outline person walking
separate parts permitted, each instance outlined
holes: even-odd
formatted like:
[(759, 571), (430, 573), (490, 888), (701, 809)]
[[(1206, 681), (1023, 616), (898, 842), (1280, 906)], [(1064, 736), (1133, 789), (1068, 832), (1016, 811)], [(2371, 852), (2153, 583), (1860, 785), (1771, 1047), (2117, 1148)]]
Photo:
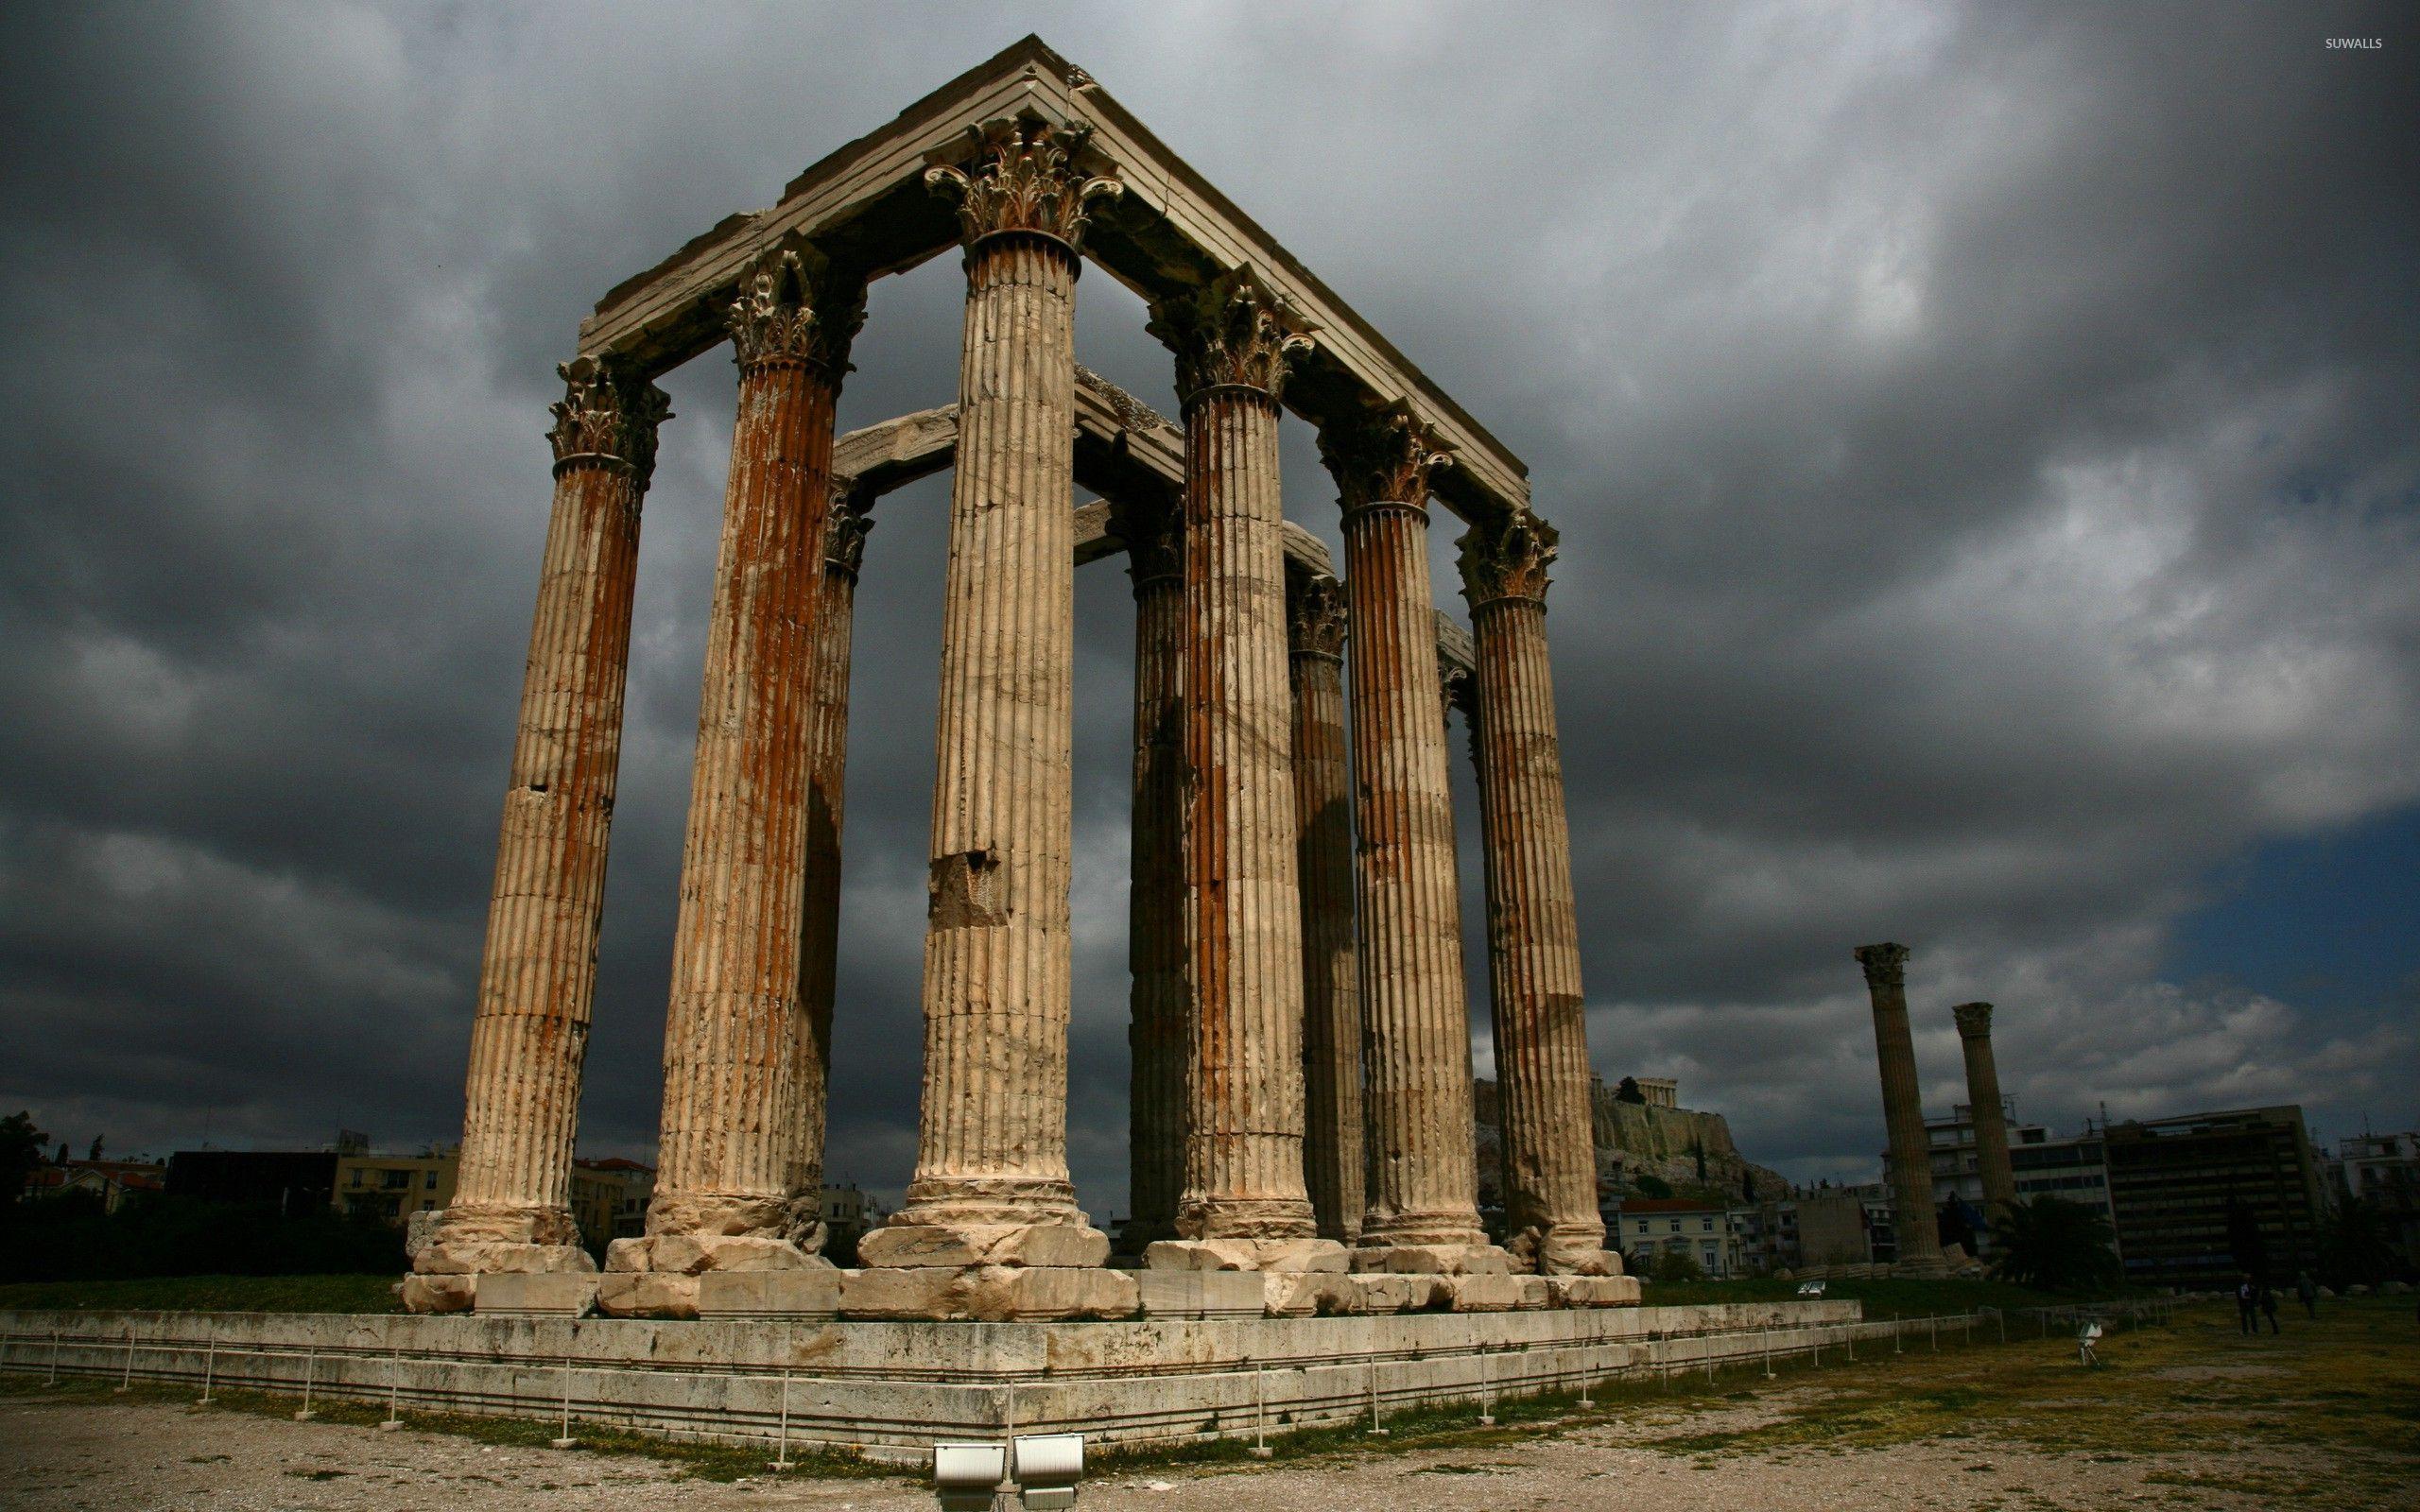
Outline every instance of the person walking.
[(2257, 1301), (2259, 1309), (2266, 1318), (2273, 1335), (2280, 1332), (2278, 1318), (2278, 1299), (2274, 1290), (2264, 1279), (2257, 1287)]
[(2299, 1273), (2295, 1290), (2298, 1298), (2306, 1308), (2308, 1317), (2312, 1320), (2316, 1319), (2317, 1288), (2310, 1274), (2307, 1270)]
[(2248, 1272), (2240, 1277), (2236, 1295), (2238, 1306), (2239, 1332), (2245, 1335), (2257, 1335), (2256, 1300), (2257, 1294), (2253, 1279)]

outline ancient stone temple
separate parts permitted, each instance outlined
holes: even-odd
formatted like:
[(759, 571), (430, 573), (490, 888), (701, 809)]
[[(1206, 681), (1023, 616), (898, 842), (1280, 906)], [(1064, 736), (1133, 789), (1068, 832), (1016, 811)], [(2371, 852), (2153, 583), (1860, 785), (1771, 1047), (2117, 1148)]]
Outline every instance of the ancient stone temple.
[(1875, 1024), (1888, 1142), (1888, 1178), (1893, 1189), (1898, 1271), (1921, 1277), (1944, 1273), (1945, 1266), (1939, 1241), (1930, 1161), (1905, 988), (1906, 968), (1910, 953), (1905, 945), (1886, 942), (1858, 947), (1854, 953), (1867, 982)]
[[(1078, 69), (1028, 38), (806, 170), (770, 209), (732, 216), (604, 298), (580, 330), (550, 435), (556, 480), (474, 1024), (460, 1186), (405, 1288), (418, 1312), (548, 1304), (628, 1315), (1035, 1319), (1485, 1311), (1634, 1302), (1597, 1215), (1582, 985), (1546, 609), (1558, 536), (1533, 507), (1524, 465), (1352, 309)], [(658, 1183), (642, 1237), (614, 1242), (599, 1274), (578, 1240), (567, 1200), (617, 765), (640, 521), (666, 403), (655, 377), (727, 343), (738, 387), (674, 938)], [(853, 601), (883, 496), (942, 468), (952, 472), (923, 991), (924, 1065), (918, 1157), (905, 1204), (844, 1272), (821, 1258), (817, 1208), (831, 1049), (868, 1028), (834, 1012)], [(1131, 933), (1133, 1222), (1114, 1240), (1082, 1209), (1066, 1163), (1075, 572), (1122, 555), (1136, 600)], [(958, 403), (836, 437), (834, 410), (873, 280), (955, 251), (966, 280)], [(1464, 714), (1478, 782), (1489, 1003), (1500, 1085), (1506, 1223), (1492, 1239), (1478, 1208), (1447, 712)], [(1140, 291), (1171, 361), (1179, 413), (1165, 417), (1079, 367), (1073, 313), (1087, 266)], [(1314, 426), (1341, 512), (1342, 563), (1286, 516), (1277, 430), (1289, 410)], [(1431, 524), (1457, 524), (1467, 631), (1431, 602)]]

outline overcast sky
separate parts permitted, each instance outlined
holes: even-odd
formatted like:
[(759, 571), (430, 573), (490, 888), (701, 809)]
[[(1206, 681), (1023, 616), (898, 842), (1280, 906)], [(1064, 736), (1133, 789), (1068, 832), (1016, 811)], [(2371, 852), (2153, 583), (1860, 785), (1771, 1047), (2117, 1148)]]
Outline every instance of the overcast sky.
[[(601, 292), (1030, 28), (1085, 68), (1522, 455), (1564, 546), (1551, 610), (1597, 1069), (1678, 1076), (1685, 1104), (1724, 1111), (1749, 1155), (1801, 1177), (1871, 1174), (1883, 1143), (1870, 1020), (1853, 945), (1905, 940), (1927, 1108), (1964, 1097), (1950, 1005), (1995, 1001), (2002, 1081), (2031, 1121), (2301, 1102), (2325, 1134), (2420, 1124), (2420, 259), (2415, 11), (2406, 6), (1525, 6), (1458, 7), (12, 7), (0, 24), (0, 1102), (81, 1146), (311, 1145), (355, 1127), (395, 1147), (454, 1136), (493, 850), (550, 487), (542, 431), (577, 324)], [(895, 1192), (913, 1164), (921, 943), (947, 477), (883, 503), (859, 593), (831, 1174)], [(720, 350), (679, 370), (646, 528), (582, 1149), (651, 1153), (674, 898), (735, 378)], [(1073, 1168), (1096, 1217), (1125, 1211), (1124, 911), (1131, 596), (1108, 563), (1080, 574)], [(841, 426), (953, 400), (962, 276), (946, 256), (874, 287)], [(1096, 270), (1080, 287), (1080, 357), (1171, 412), (1173, 371), (1133, 296)], [(1335, 500), (1302, 421), (1287, 423), (1288, 513), (1335, 541)], [(1466, 928), (1478, 929), (1475, 800), (1462, 777)], [(1472, 954), (1474, 1051), (1486, 1067), (1483, 956)], [(1444, 589), (1456, 529), (1441, 515), (1430, 546)]]

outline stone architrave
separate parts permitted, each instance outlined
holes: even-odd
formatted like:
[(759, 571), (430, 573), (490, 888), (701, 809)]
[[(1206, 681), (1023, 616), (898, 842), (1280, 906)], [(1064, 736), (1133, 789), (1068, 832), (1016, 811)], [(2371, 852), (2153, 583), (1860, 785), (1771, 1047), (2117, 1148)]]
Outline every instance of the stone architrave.
[(1343, 1247), (1318, 1236), (1304, 1175), (1303, 969), (1278, 439), (1280, 395), (1291, 355), (1312, 345), (1289, 309), (1248, 268), (1153, 305), (1150, 330), (1174, 351), (1186, 435), (1183, 560), (1187, 654), (1184, 680), (1190, 1044), (1185, 1181), (1176, 1221), (1181, 1239), (1151, 1245), (1146, 1258), (1154, 1268), (1200, 1269), (1208, 1255), (1229, 1269), (1342, 1269)]
[(1130, 858), (1130, 1222), (1121, 1236), (1121, 1248), (1138, 1255), (1149, 1243), (1172, 1238), (1184, 1179), (1186, 1079), (1185, 877), (1183, 853), (1184, 792), (1183, 685), (1185, 653), (1182, 510), (1169, 504), (1128, 503), (1117, 509), (1135, 602), (1134, 748)]
[(1619, 1261), (1607, 1251), (1597, 1199), (1589, 1060), (1559, 731), (1546, 635), (1546, 594), (1558, 536), (1546, 523), (1522, 512), (1475, 526), (1461, 541), (1464, 592), (1471, 607), (1477, 669), (1468, 707), (1480, 799), (1493, 1027), (1501, 1108), (1508, 1248), (1522, 1265), (1548, 1275), (1617, 1274)]
[(1915, 1275), (1938, 1275), (1945, 1268), (1940, 1246), (1927, 1137), (1924, 1125), (1917, 1071), (1905, 990), (1905, 968), (1910, 953), (1904, 945), (1886, 942), (1858, 947), (1855, 952), (1868, 984), (1875, 1023), (1889, 1147), (1890, 1179), (1893, 1194), (1898, 1271)]
[(1952, 1012), (1962, 1041), (1986, 1218), (1997, 1223), (2002, 1209), (2017, 1201), (2001, 1093), (1991, 1034), (1993, 1005), (1978, 1002), (1957, 1005)]
[(837, 391), (865, 307), (862, 277), (831, 266), (814, 245), (790, 237), (768, 247), (743, 279), (727, 318), (740, 377), (732, 459), (708, 637), (664, 1050), (665, 1085), (657, 1180), (643, 1236), (612, 1245), (599, 1305), (610, 1311), (691, 1312), (700, 1271), (792, 1269), (824, 1263), (808, 1249), (819, 1232), (820, 1192), (801, 1189), (797, 1079), (806, 1028), (801, 1000), (803, 898), (809, 811), (809, 743)]
[(569, 1209), (569, 1184), (596, 967), (612, 813), (618, 767), (642, 503), (655, 462), (658, 426), (670, 414), (665, 394), (607, 357), (582, 356), (559, 368), (566, 397), (552, 407), (555, 488), (500, 836), (466, 1086), (466, 1110), (457, 1194), (416, 1258), (407, 1301), (422, 1310), (454, 1310), (471, 1305), (473, 1274), (593, 1269)]
[(1340, 488), (1344, 514), (1358, 898), (1362, 933), (1359, 971), (1371, 1150), (1368, 1201), (1355, 1264), (1371, 1270), (1501, 1271), (1509, 1263), (1479, 1228), (1453, 808), (1426, 544), (1428, 473), (1448, 461), (1447, 450), (1427, 426), (1401, 405), (1323, 428), (1320, 450)]
[(1077, 1207), (1064, 1156), (1070, 955), (1073, 578), (1074, 297), (1088, 201), (1120, 187), (1076, 166), (1087, 135), (1025, 117), (974, 128), (970, 166), (932, 168), (927, 183), (957, 193), (968, 280), (946, 585), (924, 987), (925, 1068), (918, 1163), (902, 1210), (859, 1244), (869, 1267), (1098, 1266), (1110, 1246)]
[(1305, 1118), (1305, 1176), (1320, 1235), (1349, 1245), (1357, 1239), (1366, 1200), (1360, 1025), (1354, 904), (1354, 863), (1343, 661), (1347, 626), (1343, 586), (1326, 575), (1306, 576), (1293, 591), (1288, 609), (1298, 877), (1301, 893)]
[[(794, 1085), (797, 1167), (788, 1181), (789, 1191), (819, 1194), (821, 1190), (842, 876), (842, 835), (853, 646), (854, 602), (867, 537), (873, 527), (871, 501), (836, 487), (828, 520), (810, 693), (807, 829), (803, 895), (800, 979), (802, 1021)], [(823, 1239), (820, 1217), (807, 1246), (821, 1250)]]

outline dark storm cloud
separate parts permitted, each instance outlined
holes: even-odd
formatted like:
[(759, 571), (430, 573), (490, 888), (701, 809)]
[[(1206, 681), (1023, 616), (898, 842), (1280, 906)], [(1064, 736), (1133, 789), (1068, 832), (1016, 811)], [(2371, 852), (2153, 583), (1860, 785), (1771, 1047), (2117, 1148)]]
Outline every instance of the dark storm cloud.
[[(1134, 25), (1119, 10), (1049, 10), (1028, 24), (1087, 67), (1524, 455), (1565, 549), (1552, 608), (1598, 1065), (1676, 1074), (1759, 1155), (1810, 1173), (1870, 1169), (1879, 1143), (1854, 942), (1890, 935), (1915, 943), (1921, 1057), (1936, 1104), (1960, 1094), (1947, 1002), (1997, 1000), (2004, 1076), (2034, 1117), (2302, 1099), (2326, 1119), (2392, 1092), (2413, 1057), (2408, 1003), (2319, 1012), (2229, 983), (2165, 980), (2168, 932), (2217, 867), (2265, 838), (2360, 823), (2420, 797), (2420, 452), (2411, 36), (2400, 11), (2115, 7), (1289, 9), (1197, 6)], [(0, 561), (0, 973), (9, 1043), (0, 1102), (113, 1144), (321, 1139), (339, 1121), (398, 1142), (450, 1134), (546, 490), (541, 425), (577, 319), (605, 289), (1024, 30), (988, 9), (476, 10), (225, 8), (12, 12), (6, 53)], [(946, 481), (885, 501), (860, 590), (832, 1169), (891, 1189), (912, 1162), (924, 869)], [(677, 410), (649, 504), (584, 1137), (592, 1149), (646, 1149), (733, 379), (718, 352), (666, 378)], [(1122, 1206), (1127, 596), (1106, 565), (1080, 576), (1072, 1160), (1097, 1212)], [(876, 286), (844, 426), (951, 399), (961, 285), (947, 257)], [(1132, 294), (1096, 273), (1080, 300), (1084, 360), (1167, 408), (1170, 373)], [(1304, 424), (1286, 426), (1289, 513), (1335, 543), (1335, 513)], [(1451, 528), (1438, 530), (1437, 583), (1452, 608)], [(2327, 52), (2327, 35), (2383, 36), (2379, 52)]]

